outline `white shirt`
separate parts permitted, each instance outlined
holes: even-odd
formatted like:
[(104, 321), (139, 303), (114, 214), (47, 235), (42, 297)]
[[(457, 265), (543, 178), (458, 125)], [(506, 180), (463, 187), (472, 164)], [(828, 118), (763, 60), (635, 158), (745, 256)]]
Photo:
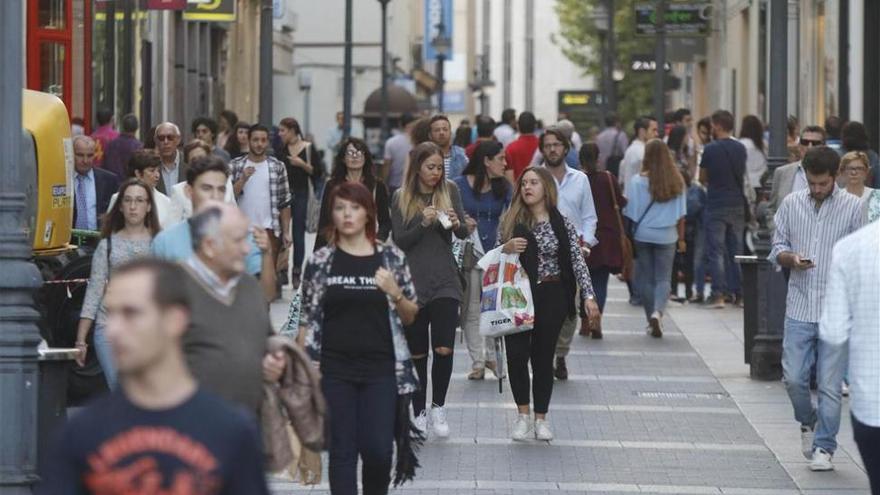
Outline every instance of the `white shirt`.
[(181, 158), (181, 152), (177, 151), (173, 168), (169, 169), (167, 168), (165, 163), (161, 164), (160, 168), (164, 185), (167, 189), (179, 182), (179, 174)]
[[(159, 222), (160, 229), (164, 229), (177, 223), (183, 219), (180, 211), (174, 203), (169, 197), (157, 190), (153, 188), (153, 198)], [(113, 194), (110, 200), (107, 212), (109, 213), (116, 201), (118, 196), (118, 192)]]
[(746, 169), (749, 181), (752, 187), (758, 187), (762, 176), (767, 170), (767, 158), (763, 151), (759, 150), (750, 138), (740, 138), (739, 141), (745, 146), (747, 154)]
[[(185, 189), (187, 184), (185, 181), (174, 185), (170, 194), (170, 198), (175, 207), (179, 212), (182, 220), (192, 217), (193, 209), (191, 198), (187, 196)], [(235, 198), (231, 176), (227, 181), (227, 185), (224, 200), (226, 203), (235, 204)]]
[(620, 165), (620, 175), (619, 180), (623, 189), (631, 178), (640, 172), (645, 152), (645, 142), (635, 138), (626, 150)]
[(575, 227), (579, 236), (592, 247), (599, 243), (595, 236), (597, 219), (594, 202), (588, 177), (583, 172), (575, 170), (563, 164), (566, 172), (561, 182), (557, 180), (558, 192), (558, 203), (557, 207), (562, 215), (568, 219)]
[(806, 178), (805, 171), (800, 161), (799, 160), (795, 173), (791, 193), (797, 192), (809, 188), (808, 182)]
[(505, 147), (516, 139), (516, 132), (510, 125), (506, 124), (502, 124), (495, 129), (493, 133), (497, 140)]
[(254, 167), (255, 171), (243, 186), (242, 193), (240, 200), (239, 205), (242, 210), (248, 217), (253, 225), (267, 229), (273, 229), (273, 219), (272, 210), (270, 202), (270, 187), (269, 164), (268, 160), (258, 163), (247, 160), (244, 167)]
[(880, 222), (874, 222), (838, 242), (833, 251), (827, 290), (819, 330), (820, 343), (828, 346), (828, 355), (841, 366), (845, 366), (847, 343), (849, 353), (848, 376), (850, 391), (850, 410), (859, 422), (875, 428), (880, 426), (880, 283)]

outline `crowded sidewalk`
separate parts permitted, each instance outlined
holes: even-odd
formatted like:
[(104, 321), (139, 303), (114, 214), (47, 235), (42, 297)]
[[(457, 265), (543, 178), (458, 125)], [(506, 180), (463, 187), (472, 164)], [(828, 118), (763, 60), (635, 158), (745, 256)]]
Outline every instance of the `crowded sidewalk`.
[[(625, 285), (612, 281), (604, 321), (604, 341), (577, 337), (569, 359), (570, 379), (555, 384), (553, 405), (556, 439), (548, 445), (536, 442), (515, 443), (508, 436), (515, 417), (509, 385), (505, 380), (503, 394), (499, 394), (497, 380), (488, 372), (485, 381), (467, 381), (468, 363), (464, 346), (457, 344), (455, 368), (447, 402), (451, 436), (443, 441), (430, 436), (419, 456), (421, 465), (415, 481), (400, 488), (405, 493), (555, 493), (561, 491), (585, 493), (808, 494), (868, 494), (867, 480), (860, 465), (845, 410), (835, 473), (811, 473), (807, 468), (791, 425), (791, 409), (781, 383), (757, 382), (748, 378), (748, 366), (742, 363), (742, 310), (708, 310), (696, 305), (673, 305), (663, 339), (652, 339), (645, 334), (641, 309), (628, 305)], [(273, 493), (330, 493), (326, 484), (307, 488), (279, 477), (269, 478)], [(281, 326), (287, 313), (286, 297), (272, 306), (273, 324)]]

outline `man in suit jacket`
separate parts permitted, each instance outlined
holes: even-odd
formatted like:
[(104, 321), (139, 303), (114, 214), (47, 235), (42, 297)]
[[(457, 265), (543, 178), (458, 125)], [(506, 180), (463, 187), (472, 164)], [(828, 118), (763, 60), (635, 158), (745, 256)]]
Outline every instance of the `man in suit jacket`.
[[(774, 171), (772, 187), (767, 214), (768, 224), (773, 225), (773, 217), (785, 197), (792, 193), (808, 188), (805, 172), (800, 161), (791, 163), (778, 168)], [(825, 145), (826, 136), (825, 131), (822, 127), (813, 125), (803, 128), (798, 146), (801, 148), (801, 157), (805, 154), (807, 150), (815, 146)]]
[(161, 178), (155, 189), (170, 197), (173, 186), (186, 180), (187, 166), (179, 149), (181, 138), (181, 134), (178, 126), (170, 122), (166, 122), (157, 126), (155, 132), (155, 137), (156, 147), (162, 161), (161, 174)]
[(75, 174), (73, 183), (74, 193), (74, 228), (89, 230), (99, 230), (102, 217), (107, 210), (111, 197), (118, 191), (119, 181), (115, 174), (95, 167), (96, 143), (94, 139), (88, 136), (80, 135), (73, 139)]

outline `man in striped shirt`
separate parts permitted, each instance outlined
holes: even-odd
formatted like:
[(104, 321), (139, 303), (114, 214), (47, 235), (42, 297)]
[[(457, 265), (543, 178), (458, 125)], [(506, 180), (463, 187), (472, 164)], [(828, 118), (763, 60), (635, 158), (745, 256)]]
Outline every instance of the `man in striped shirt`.
[[(804, 455), (811, 460), (809, 467), (816, 472), (833, 470), (831, 459), (837, 446), (836, 437), (840, 424), (842, 368), (840, 361), (829, 357), (829, 347), (818, 342), (819, 323), (834, 243), (861, 227), (860, 200), (835, 184), (839, 155), (828, 146), (819, 146), (808, 151), (802, 162), (809, 188), (791, 194), (785, 198), (775, 216), (776, 229), (769, 260), (779, 266), (791, 269), (786, 307), (782, 361), (784, 382), (794, 410), (796, 420), (801, 423), (801, 444)], [(810, 371), (816, 359), (819, 388), (818, 408), (814, 407), (810, 393)]]

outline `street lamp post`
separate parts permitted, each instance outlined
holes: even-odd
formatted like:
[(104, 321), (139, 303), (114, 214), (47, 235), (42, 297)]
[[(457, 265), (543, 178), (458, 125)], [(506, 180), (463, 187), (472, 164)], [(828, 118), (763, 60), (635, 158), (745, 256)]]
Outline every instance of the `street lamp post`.
[(351, 130), (352, 108), (353, 65), (352, 54), (353, 43), (352, 34), (352, 6), (353, 0), (346, 0), (345, 11), (345, 38), (344, 57), (343, 112), (343, 138), (349, 137)]
[(387, 82), (388, 77), (387, 60), (387, 6), (390, 0), (379, 0), (381, 7), (381, 13), (382, 17), (381, 24), (381, 115), (381, 138), (383, 148), (385, 143), (388, 139), (390, 134), (388, 116), (389, 100)]
[(602, 2), (595, 5), (591, 16), (599, 36), (601, 56), (601, 76), (602, 106), (603, 114), (606, 115), (610, 112), (610, 94), (613, 88), (612, 73), (613, 69), (609, 67), (609, 61), (611, 58), (608, 48), (610, 44), (610, 12), (603, 0)]
[(655, 115), (658, 125), (658, 134), (662, 137), (664, 133), (665, 117), (665, 89), (664, 85), (666, 58), (666, 35), (665, 20), (666, 4), (666, 0), (657, 0), (655, 12), (656, 20), (655, 27), (656, 33), (655, 60), (656, 64), (655, 77)]
[(303, 106), (304, 110), (303, 115), (303, 134), (308, 135), (310, 127), (310, 92), (312, 85), (311, 73), (304, 71), (300, 71), (298, 78), (299, 87), (303, 94), (303, 99), (304, 97)]
[(615, 13), (614, 0), (604, 0), (606, 10), (608, 14), (607, 52), (606, 59), (608, 75), (608, 87), (606, 88), (607, 98), (607, 108), (612, 112), (616, 113), (617, 107), (616, 88), (614, 80), (614, 70), (616, 57), (615, 52), (615, 44), (614, 21)]
[(451, 45), (451, 40), (445, 33), (445, 24), (441, 21), (437, 26), (438, 32), (436, 36), (431, 42), (436, 54), (437, 66), (437, 77), (439, 82), (438, 87), (438, 112), (443, 114), (444, 108), (444, 88), (445, 84), (444, 73), (444, 63), (448, 56)]
[(0, 157), (0, 273), (4, 273), (0, 280), (0, 493), (12, 495), (30, 494), (32, 486), (37, 482), (37, 451), (38, 347), (41, 338), (36, 325), (39, 318), (33, 304), (33, 293), (41, 284), (41, 276), (35, 265), (29, 261), (31, 254), (25, 215), (25, 188), (22, 182), (22, 90), (23, 86), (22, 58), (22, 1), (1, 1), (0, 7), (0, 65), (5, 68), (0, 83), (0, 147), (4, 151)]
[(259, 71), (259, 85), (260, 89), (259, 98), (259, 122), (267, 126), (271, 126), (273, 121), (272, 108), (272, 93), (273, 89), (272, 76), (273, 71), (272, 66), (273, 34), (273, 4), (272, 0), (262, 0), (261, 5), (260, 28)]

